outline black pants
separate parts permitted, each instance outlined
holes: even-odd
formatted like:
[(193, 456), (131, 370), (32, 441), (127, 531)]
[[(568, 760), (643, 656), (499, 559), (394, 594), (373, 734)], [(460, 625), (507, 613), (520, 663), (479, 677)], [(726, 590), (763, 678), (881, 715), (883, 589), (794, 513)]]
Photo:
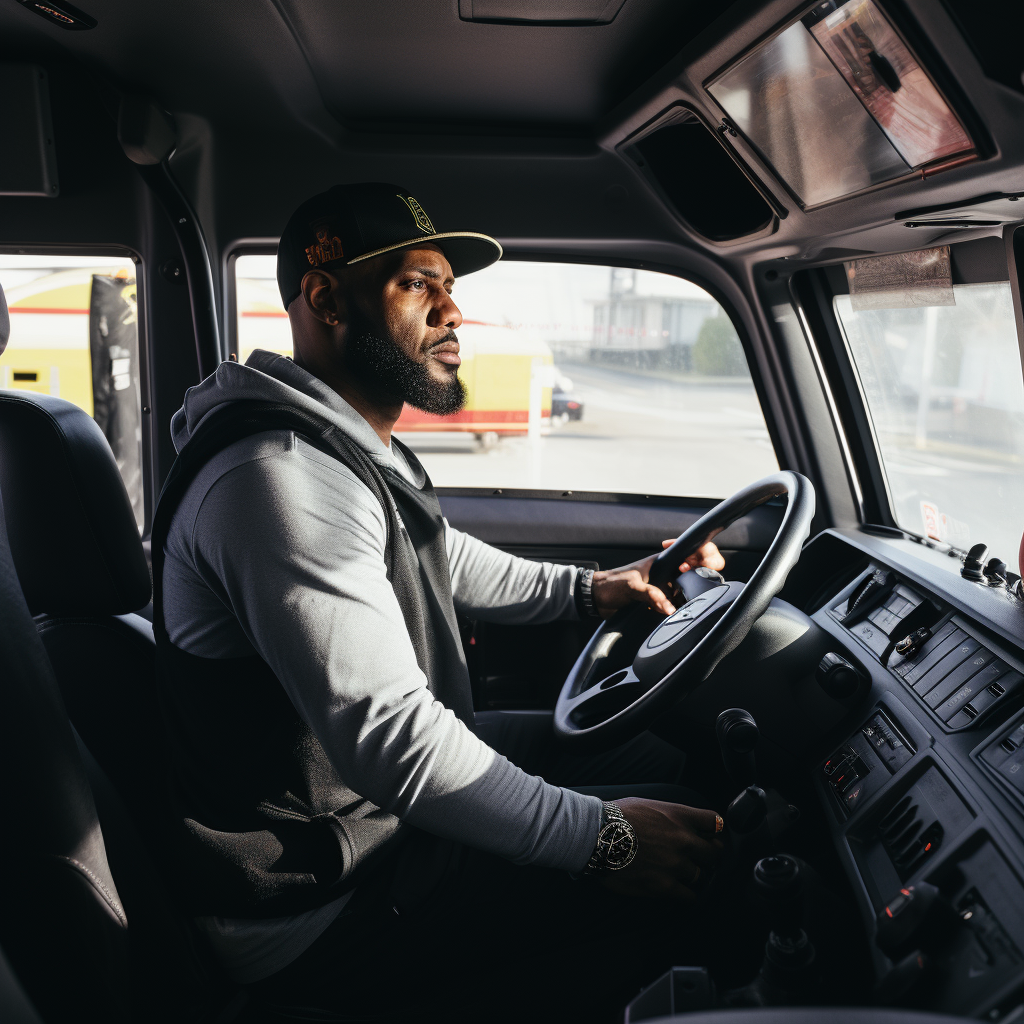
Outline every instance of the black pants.
[[(672, 964), (700, 962), (699, 929), (692, 913), (672, 904), (619, 897), (591, 881), (573, 882), (564, 871), (515, 866), (494, 856), (462, 848), (448, 879), (421, 906), (396, 913), (390, 899), (356, 897), (325, 933), (291, 965), (250, 989), (255, 1003), (313, 1020), (368, 1020), (508, 1022), (558, 1021), (619, 1022), (626, 1002)], [(683, 753), (648, 733), (606, 754), (584, 757), (564, 754), (554, 743), (549, 712), (486, 712), (476, 717), (479, 736), (529, 773), (609, 799), (632, 795), (699, 805), (701, 798), (678, 785), (685, 759)]]

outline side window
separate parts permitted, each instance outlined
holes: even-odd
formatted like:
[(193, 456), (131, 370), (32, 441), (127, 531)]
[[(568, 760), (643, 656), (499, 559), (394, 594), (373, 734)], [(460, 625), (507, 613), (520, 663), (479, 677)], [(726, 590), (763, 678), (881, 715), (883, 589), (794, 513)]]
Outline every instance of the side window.
[(91, 256), (0, 255), (0, 280), (10, 312), (11, 334), (7, 349), (0, 358), (0, 388), (44, 393), (73, 402), (94, 417), (109, 442), (128, 491), (140, 530), (144, 529), (145, 515), (142, 463), (140, 379), (136, 278), (136, 267), (130, 258)]
[[(691, 282), (669, 275), (639, 270), (570, 264), (505, 261), (457, 281), (452, 294), (465, 319), (458, 332), (468, 401), (461, 413), (441, 418), (406, 407), (395, 432), (417, 452), (437, 486), (588, 491), (722, 497), (779, 468), (738, 336), (728, 315), (712, 296)], [(256, 347), (291, 354), (291, 331), (277, 291), (274, 256), (240, 256), (236, 261), (238, 356), (243, 362)]]
[(1007, 281), (952, 285), (949, 304), (867, 308), (855, 309), (850, 295), (834, 296), (834, 309), (846, 340), (867, 409), (895, 521), (909, 531), (965, 550), (980, 541), (989, 545), (991, 552), (1013, 565), (1020, 542), (1022, 508), (1024, 504), (1024, 386), (1011, 291)]

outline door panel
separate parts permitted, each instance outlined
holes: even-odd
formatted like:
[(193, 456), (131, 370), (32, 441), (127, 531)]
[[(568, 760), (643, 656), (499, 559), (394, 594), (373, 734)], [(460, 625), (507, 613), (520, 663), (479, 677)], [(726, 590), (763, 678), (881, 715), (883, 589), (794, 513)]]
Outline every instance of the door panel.
[[(439, 489), (441, 506), (450, 524), (491, 544), (510, 549), (514, 546), (549, 550), (606, 548), (643, 551), (659, 548), (662, 539), (680, 534), (710, 509), (716, 502), (693, 500), (692, 504), (656, 504), (609, 500), (587, 501), (564, 498), (501, 496), (459, 493)], [(780, 522), (784, 506), (769, 503), (758, 508), (722, 533), (719, 539), (720, 546), (732, 550), (749, 550), (763, 552), (771, 541)]]

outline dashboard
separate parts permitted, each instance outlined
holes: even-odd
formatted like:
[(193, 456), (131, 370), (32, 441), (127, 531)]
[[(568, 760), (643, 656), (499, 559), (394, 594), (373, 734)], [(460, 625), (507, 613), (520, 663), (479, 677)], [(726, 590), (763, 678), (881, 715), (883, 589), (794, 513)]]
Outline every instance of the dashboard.
[(828, 530), (809, 543), (788, 589), (832, 641), (833, 659), (844, 662), (858, 682), (848, 695), (836, 697), (849, 709), (845, 730), (814, 745), (814, 780), (840, 858), (852, 882), (867, 931), (877, 976), (889, 1002), (906, 997), (914, 1006), (998, 1021), (1024, 1018), (1024, 654), (1024, 603), (1007, 590), (960, 578), (958, 563), (943, 553), (901, 537), (883, 537), (856, 530)]

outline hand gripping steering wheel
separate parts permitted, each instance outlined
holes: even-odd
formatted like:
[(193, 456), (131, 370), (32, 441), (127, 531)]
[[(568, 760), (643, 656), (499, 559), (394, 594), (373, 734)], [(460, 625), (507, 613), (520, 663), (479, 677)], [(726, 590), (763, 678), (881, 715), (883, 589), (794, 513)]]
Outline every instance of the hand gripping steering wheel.
[[(674, 577), (685, 602), (668, 618), (639, 606), (622, 609), (599, 627), (571, 670), (561, 690), (554, 713), (554, 729), (561, 742), (578, 750), (605, 749), (640, 734), (663, 711), (705, 681), (721, 660), (736, 648), (782, 587), (809, 534), (815, 501), (812, 483), (799, 473), (783, 471), (754, 482), (711, 509), (656, 558), (649, 579), (661, 587)], [(771, 498), (787, 494), (788, 503), (776, 535), (748, 583), (726, 582), (715, 573), (697, 569), (678, 576), (678, 567), (685, 558), (738, 519)]]

